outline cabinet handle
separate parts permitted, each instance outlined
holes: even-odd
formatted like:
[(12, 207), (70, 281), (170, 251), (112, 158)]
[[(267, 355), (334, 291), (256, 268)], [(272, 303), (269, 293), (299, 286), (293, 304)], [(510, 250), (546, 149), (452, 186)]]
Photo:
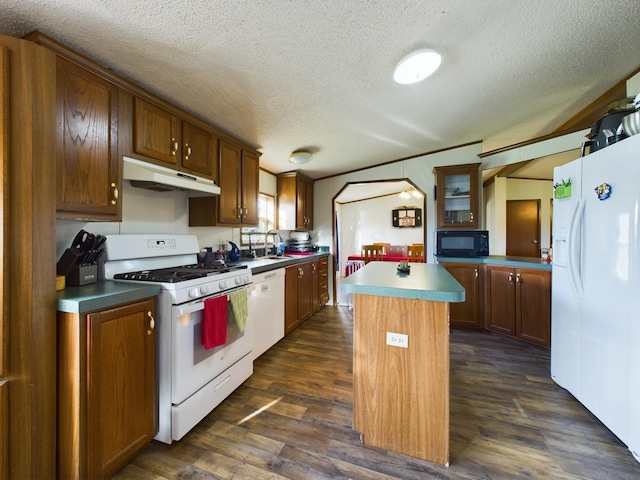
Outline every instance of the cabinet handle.
[(171, 141), (172, 146), (171, 149), (171, 153), (170, 151), (171, 156), (175, 156), (177, 152), (178, 148), (178, 143), (175, 138), (172, 138)]
[(298, 267), (299, 278), (301, 278), (303, 276), (304, 272), (302, 268)]
[(479, 273), (477, 268), (474, 269), (475, 274), (475, 278), (478, 278), (479, 277)]
[(119, 196), (119, 192), (116, 183), (111, 183), (110, 187), (112, 188), (112, 198), (111, 203), (112, 205), (116, 205)]
[(516, 281), (515, 279), (516, 284), (522, 283), (521, 282), (521, 277), (519, 273), (516, 276)]
[(151, 335), (155, 327), (155, 320), (151, 311), (149, 311), (148, 310), (147, 315), (149, 318), (149, 328), (147, 331), (147, 335)]
[(509, 275), (508, 282), (511, 283), (513, 282), (513, 273), (509, 273)]
[(185, 156), (185, 160), (189, 161), (189, 156), (191, 155), (192, 151), (191, 147), (187, 144), (185, 144), (186, 155)]
[(470, 221), (473, 221), (474, 219), (474, 217), (473, 212), (470, 212)]
[(237, 207), (235, 209), (234, 207), (234, 212), (237, 218), (241, 218), (242, 211), (241, 208)]

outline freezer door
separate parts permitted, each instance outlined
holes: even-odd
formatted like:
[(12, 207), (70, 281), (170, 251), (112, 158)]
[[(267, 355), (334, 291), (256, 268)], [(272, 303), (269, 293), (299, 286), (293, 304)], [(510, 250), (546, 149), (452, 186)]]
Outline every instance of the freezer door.
[[(571, 180), (571, 196), (565, 188), (564, 198), (553, 198), (553, 209), (552, 243), (553, 251), (552, 276), (551, 361), (551, 376), (556, 383), (571, 392), (574, 396), (578, 396), (579, 340), (579, 300), (578, 293), (571, 279), (570, 262), (571, 247), (570, 242), (572, 228), (578, 228), (576, 222), (581, 195), (581, 160), (579, 159), (554, 169), (554, 185)], [(574, 248), (580, 248), (578, 243)]]
[(582, 265), (580, 281), (584, 291), (580, 312), (579, 387), (579, 400), (627, 445), (640, 429), (637, 413), (633, 410), (639, 408), (638, 385), (638, 354), (633, 352), (640, 347), (637, 324), (640, 314), (640, 254), (639, 245), (640, 189), (637, 184), (640, 177), (640, 135), (623, 140), (583, 159), (583, 178), (584, 214), (582, 228)]

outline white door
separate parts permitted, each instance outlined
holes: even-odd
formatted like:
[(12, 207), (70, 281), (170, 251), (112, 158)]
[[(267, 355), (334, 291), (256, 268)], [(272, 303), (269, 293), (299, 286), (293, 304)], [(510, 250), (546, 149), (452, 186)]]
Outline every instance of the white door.
[[(571, 276), (574, 273), (570, 270), (571, 244), (571, 232), (579, 226), (576, 225), (581, 195), (581, 160), (579, 159), (554, 169), (554, 184), (571, 181), (571, 194), (569, 195), (568, 188), (563, 187), (565, 198), (553, 198), (553, 221), (552, 306), (551, 337), (551, 376), (555, 382), (576, 396), (578, 395), (579, 341), (579, 293)], [(579, 248), (578, 244), (572, 248)]]
[[(637, 355), (633, 351), (639, 348), (638, 329), (636, 325), (640, 319), (640, 252), (639, 246), (640, 189), (637, 184), (640, 177), (640, 136), (627, 139), (585, 157), (583, 161), (583, 192), (584, 200), (583, 245), (581, 281), (584, 291), (581, 309), (579, 400), (625, 443), (629, 444), (630, 433), (640, 430), (640, 424), (630, 425), (632, 411), (640, 405)], [(608, 198), (603, 193), (607, 188), (611, 189)], [(634, 412), (636, 423), (639, 416)]]

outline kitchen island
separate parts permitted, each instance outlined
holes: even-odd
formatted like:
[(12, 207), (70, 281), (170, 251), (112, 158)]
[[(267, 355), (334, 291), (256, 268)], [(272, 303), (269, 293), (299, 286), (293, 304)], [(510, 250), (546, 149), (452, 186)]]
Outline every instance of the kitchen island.
[(361, 433), (361, 441), (365, 444), (445, 465), (449, 463), (449, 302), (464, 302), (465, 290), (441, 265), (417, 263), (410, 264), (410, 273), (402, 273), (397, 270), (398, 264), (387, 262), (371, 262), (342, 281), (341, 288), (354, 294), (353, 385), (353, 428)]

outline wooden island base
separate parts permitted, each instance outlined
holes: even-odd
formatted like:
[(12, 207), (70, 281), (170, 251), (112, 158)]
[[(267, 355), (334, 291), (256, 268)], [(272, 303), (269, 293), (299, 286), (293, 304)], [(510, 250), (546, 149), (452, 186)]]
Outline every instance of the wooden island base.
[[(361, 441), (365, 444), (393, 451), (444, 465), (449, 463), (449, 302), (359, 294), (354, 294), (354, 378), (353, 428), (361, 433)], [(406, 347), (386, 344), (388, 333), (407, 335)]]

